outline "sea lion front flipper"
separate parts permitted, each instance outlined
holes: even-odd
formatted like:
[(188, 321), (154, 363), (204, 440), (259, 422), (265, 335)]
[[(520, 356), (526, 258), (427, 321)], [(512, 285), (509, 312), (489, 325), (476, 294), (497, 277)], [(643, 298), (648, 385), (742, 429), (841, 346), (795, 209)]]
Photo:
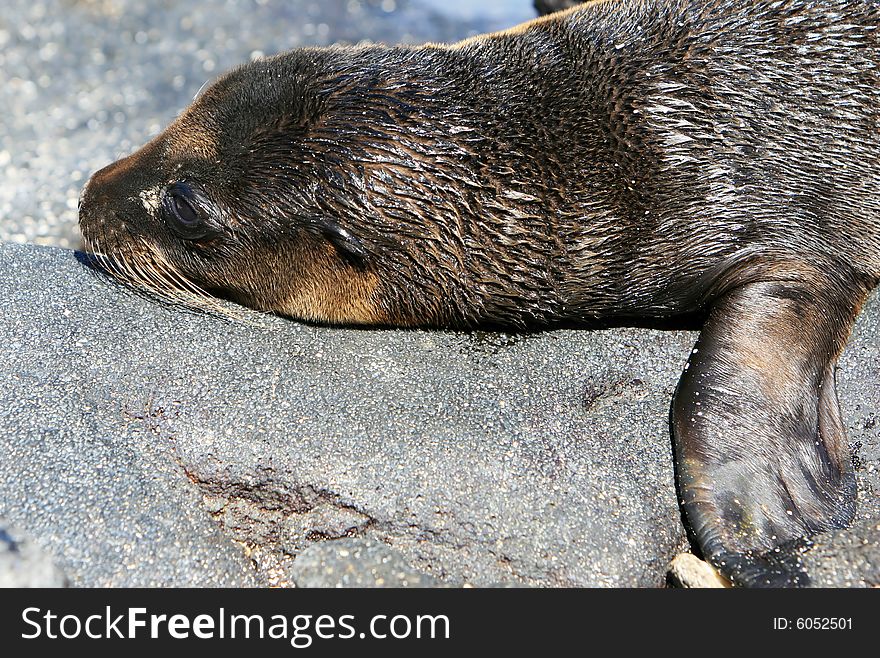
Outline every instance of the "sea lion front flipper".
[(813, 283), (783, 282), (749, 283), (726, 294), (714, 304), (676, 390), (673, 406), (673, 426), (679, 487), (685, 514), (705, 557), (733, 582), (746, 585), (796, 586), (810, 583), (791, 548), (808, 535), (848, 524), (855, 511), (855, 485), (851, 459), (835, 391), (834, 368), (865, 293), (834, 287), (824, 291)]

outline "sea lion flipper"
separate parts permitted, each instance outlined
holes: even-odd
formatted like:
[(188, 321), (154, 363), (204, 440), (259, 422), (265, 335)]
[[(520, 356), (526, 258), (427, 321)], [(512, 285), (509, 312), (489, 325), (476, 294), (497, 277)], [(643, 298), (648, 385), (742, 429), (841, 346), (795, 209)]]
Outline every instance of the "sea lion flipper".
[(673, 426), (679, 485), (685, 514), (707, 559), (731, 579), (742, 584), (805, 585), (809, 580), (785, 554), (801, 538), (849, 523), (854, 513), (855, 487), (850, 455), (834, 387), (834, 366), (848, 335), (858, 304), (842, 298), (840, 287), (826, 293), (790, 281), (751, 283), (726, 294), (713, 307), (679, 383), (673, 404)]

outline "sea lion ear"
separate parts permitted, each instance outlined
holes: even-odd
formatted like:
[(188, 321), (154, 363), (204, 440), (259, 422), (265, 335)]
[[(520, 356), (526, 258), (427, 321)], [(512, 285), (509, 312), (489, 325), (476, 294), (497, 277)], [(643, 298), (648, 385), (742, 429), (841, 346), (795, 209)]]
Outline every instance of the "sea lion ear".
[(332, 243), (343, 257), (351, 263), (358, 266), (363, 266), (366, 262), (368, 257), (368, 253), (360, 239), (352, 233), (333, 220), (328, 218), (323, 218), (320, 222), (320, 228), (322, 235)]

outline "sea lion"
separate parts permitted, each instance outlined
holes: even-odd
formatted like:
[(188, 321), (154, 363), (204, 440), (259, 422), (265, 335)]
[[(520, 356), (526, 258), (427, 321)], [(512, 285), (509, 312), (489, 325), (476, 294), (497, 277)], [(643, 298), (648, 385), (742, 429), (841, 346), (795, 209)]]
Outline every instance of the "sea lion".
[(796, 560), (798, 540), (849, 523), (855, 511), (854, 472), (835, 391), (835, 366), (860, 307), (880, 276), (880, 146), (878, 142), (880, 4), (854, 0), (599, 0), (507, 30), (449, 45), (304, 48), (244, 65), (211, 84), (165, 131), (137, 152), (95, 173), (81, 194), (80, 223), (85, 242), (105, 268), (127, 282), (198, 306), (215, 294), (254, 308), (321, 323), (466, 328), (488, 325), (533, 329), (574, 322), (624, 322), (698, 314), (705, 322), (673, 398), (672, 423), (679, 489), (685, 515), (703, 555), (733, 582), (748, 585), (805, 585), (809, 580)]

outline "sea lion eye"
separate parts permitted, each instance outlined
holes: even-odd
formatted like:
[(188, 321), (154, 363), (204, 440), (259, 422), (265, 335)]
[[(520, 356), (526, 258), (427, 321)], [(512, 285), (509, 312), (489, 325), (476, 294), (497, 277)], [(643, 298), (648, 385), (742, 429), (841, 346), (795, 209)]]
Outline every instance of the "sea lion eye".
[(182, 224), (189, 226), (197, 224), (200, 220), (197, 212), (187, 200), (181, 196), (174, 194), (170, 196), (170, 202), (171, 208), (176, 219)]
[(205, 221), (205, 212), (201, 207), (196, 194), (190, 186), (185, 183), (179, 182), (171, 185), (166, 189), (162, 201), (162, 209), (165, 222), (178, 237), (191, 240), (201, 238), (208, 234), (210, 230)]

